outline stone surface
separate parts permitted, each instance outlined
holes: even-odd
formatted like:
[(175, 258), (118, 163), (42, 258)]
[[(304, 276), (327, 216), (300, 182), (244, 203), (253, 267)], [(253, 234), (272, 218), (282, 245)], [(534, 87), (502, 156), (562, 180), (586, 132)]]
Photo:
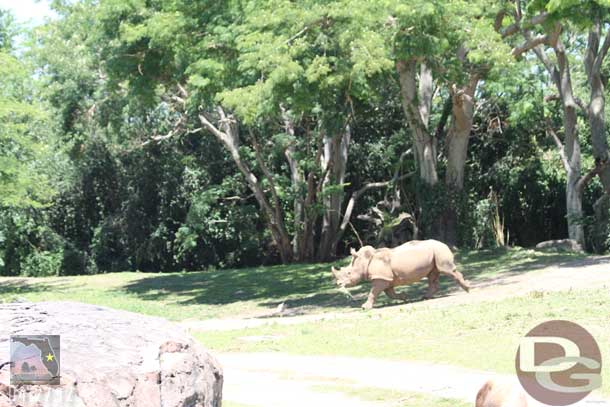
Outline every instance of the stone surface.
[(582, 252), (583, 250), (582, 246), (576, 241), (571, 239), (562, 239), (558, 240), (554, 240), (544, 241), (537, 244), (536, 247), (537, 250), (556, 249), (560, 250), (576, 252)]
[[(219, 363), (197, 342), (179, 327), (163, 319), (96, 306), (72, 302), (45, 302), (41, 303), (24, 303), (0, 304), (0, 365), (9, 354), (9, 336), (15, 334), (61, 334), (61, 386), (31, 386), (9, 387), (9, 371), (8, 366), (0, 370), (0, 406), (47, 407), (221, 407), (223, 376)], [(9, 393), (13, 401), (8, 400)]]

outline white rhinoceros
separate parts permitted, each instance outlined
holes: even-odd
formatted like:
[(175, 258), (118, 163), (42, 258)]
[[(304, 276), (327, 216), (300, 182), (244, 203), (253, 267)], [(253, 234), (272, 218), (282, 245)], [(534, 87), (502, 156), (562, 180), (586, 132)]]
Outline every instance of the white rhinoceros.
[(367, 301), (361, 306), (365, 309), (371, 309), (377, 297), (383, 290), (391, 299), (406, 300), (406, 294), (398, 294), (394, 291), (394, 287), (413, 283), (427, 277), (429, 285), (426, 298), (430, 298), (438, 289), (438, 282), (440, 274), (451, 276), (464, 290), (469, 291), (470, 287), (461, 274), (456, 268), (453, 254), (447, 245), (435, 240), (427, 240), (423, 241), (411, 241), (392, 249), (375, 249), (371, 246), (365, 246), (356, 252), (353, 248), (351, 264), (338, 270), (333, 267), (332, 271), (337, 284), (341, 288), (352, 287), (364, 280), (371, 281), (372, 287)]

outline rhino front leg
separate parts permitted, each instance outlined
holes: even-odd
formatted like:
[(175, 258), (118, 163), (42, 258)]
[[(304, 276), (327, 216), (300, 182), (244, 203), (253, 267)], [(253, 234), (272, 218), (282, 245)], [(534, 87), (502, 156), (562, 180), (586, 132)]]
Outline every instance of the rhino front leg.
[(384, 291), (389, 287), (390, 283), (386, 281), (382, 280), (372, 280), (372, 287), (367, 300), (362, 306), (362, 309), (367, 310), (372, 309), (375, 301), (379, 294)]
[(407, 301), (407, 297), (406, 293), (402, 293), (400, 294), (396, 293), (393, 287), (390, 287), (385, 290), (386, 295), (392, 299)]

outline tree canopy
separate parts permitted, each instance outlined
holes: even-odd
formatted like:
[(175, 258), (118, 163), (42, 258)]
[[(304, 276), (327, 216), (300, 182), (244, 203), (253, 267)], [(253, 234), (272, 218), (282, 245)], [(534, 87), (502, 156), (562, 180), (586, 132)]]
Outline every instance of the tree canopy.
[[(608, 250), (610, 174), (605, 104), (607, 53), (610, 43), (610, 4), (603, 0), (463, 1), (269, 0), (207, 1), (84, 0), (53, 3), (59, 16), (28, 33), (14, 23), (10, 13), (0, 12), (0, 244), (1, 274), (48, 274), (132, 270), (166, 271), (277, 262), (331, 260), (362, 244), (393, 245), (410, 239), (437, 238), (458, 247), (488, 247), (507, 244), (532, 245), (543, 239), (571, 237), (593, 252)], [(30, 39), (15, 47), (15, 35)]]

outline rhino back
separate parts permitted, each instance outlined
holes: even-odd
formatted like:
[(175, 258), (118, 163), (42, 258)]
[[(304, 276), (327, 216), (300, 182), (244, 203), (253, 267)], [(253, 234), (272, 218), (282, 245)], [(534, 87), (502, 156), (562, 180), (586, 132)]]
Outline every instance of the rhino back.
[(391, 259), (391, 266), (397, 280), (397, 284), (405, 284), (418, 281), (426, 276), (435, 268), (434, 255), (434, 248), (428, 245), (418, 244), (417, 245), (401, 246), (392, 250)]

